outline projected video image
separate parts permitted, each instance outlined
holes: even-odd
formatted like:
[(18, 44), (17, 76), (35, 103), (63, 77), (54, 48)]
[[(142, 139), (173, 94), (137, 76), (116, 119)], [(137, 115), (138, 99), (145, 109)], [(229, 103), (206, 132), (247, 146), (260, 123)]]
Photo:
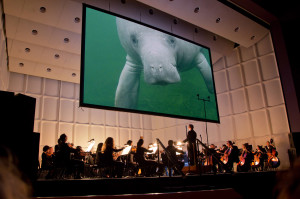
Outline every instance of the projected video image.
[[(81, 94), (80, 102), (82, 106), (94, 107), (174, 117), (219, 122), (218, 112), (209, 49), (180, 38), (133, 21), (118, 17), (114, 14), (84, 5), (83, 20), (82, 45)], [(200, 98), (210, 99), (205, 104), (206, 115), (203, 101), (198, 100), (197, 94)]]

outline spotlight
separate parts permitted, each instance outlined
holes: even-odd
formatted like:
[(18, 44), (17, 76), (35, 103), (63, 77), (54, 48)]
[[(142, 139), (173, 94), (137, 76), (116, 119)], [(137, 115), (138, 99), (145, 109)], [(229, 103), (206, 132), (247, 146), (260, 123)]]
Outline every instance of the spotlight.
[(25, 52), (29, 53), (30, 52), (30, 48), (25, 48)]
[(34, 29), (33, 31), (32, 29), (32, 35), (37, 35), (38, 33), (38, 31)]
[(46, 12), (46, 8), (44, 7), (40, 7), (40, 11), (41, 13), (45, 13)]
[(47, 72), (51, 72), (53, 70), (51, 68), (47, 68)]
[(200, 9), (199, 7), (196, 7), (194, 10), (195, 13), (198, 13)]
[(75, 23), (79, 23), (80, 22), (80, 18), (79, 17), (75, 17), (74, 20)]
[(219, 18), (217, 18), (216, 21), (216, 23), (219, 23), (221, 19)]

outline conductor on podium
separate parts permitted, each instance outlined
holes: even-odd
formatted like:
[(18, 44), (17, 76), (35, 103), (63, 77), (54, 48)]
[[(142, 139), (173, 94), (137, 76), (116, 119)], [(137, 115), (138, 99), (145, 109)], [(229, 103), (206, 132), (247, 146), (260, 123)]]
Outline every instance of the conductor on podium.
[(197, 134), (194, 130), (194, 126), (191, 124), (189, 124), (188, 127), (187, 138), (183, 141), (184, 143), (188, 142), (187, 148), (188, 152), (189, 161), (190, 165), (195, 165), (196, 163), (196, 140)]

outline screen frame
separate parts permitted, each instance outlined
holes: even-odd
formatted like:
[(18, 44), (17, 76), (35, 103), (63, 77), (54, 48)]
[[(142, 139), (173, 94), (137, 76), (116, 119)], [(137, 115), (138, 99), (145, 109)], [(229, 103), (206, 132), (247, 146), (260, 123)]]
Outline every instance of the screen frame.
[[(80, 74), (80, 88), (79, 107), (83, 107), (107, 110), (125, 112), (142, 114), (156, 116), (160, 116), (173, 118), (184, 119), (207, 122), (216, 123), (220, 123), (220, 118), (216, 91), (214, 78), (213, 67), (210, 48), (201, 44), (195, 42), (178, 35), (144, 23), (127, 17), (110, 11), (83, 3), (82, 9), (82, 22), (81, 45), (81, 64), (80, 69), (81, 67)], [(84, 103), (83, 100), (84, 79), (85, 57), (85, 45), (86, 23), (86, 9), (88, 8), (93, 9), (104, 13), (130, 21), (147, 27), (175, 37), (205, 48), (208, 50), (211, 68), (212, 76), (214, 91), (216, 106), (217, 120), (213, 120), (209, 119), (201, 118), (186, 116), (177, 115), (162, 113), (147, 111), (137, 110), (124, 108), (107, 106)]]

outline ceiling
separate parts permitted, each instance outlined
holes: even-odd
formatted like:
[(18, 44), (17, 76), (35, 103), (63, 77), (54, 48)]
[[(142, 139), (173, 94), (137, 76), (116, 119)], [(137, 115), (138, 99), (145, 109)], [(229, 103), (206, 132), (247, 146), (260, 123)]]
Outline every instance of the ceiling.
[[(82, 2), (97, 6), (102, 6), (119, 13), (127, 9), (127, 13), (132, 13), (129, 8), (136, 9), (138, 3), (140, 10), (142, 5), (146, 8), (154, 9), (154, 14), (157, 11), (167, 13), (177, 19), (206, 31), (210, 34), (216, 35), (226, 41), (239, 44), (245, 47), (251, 46), (268, 34), (269, 30), (253, 21), (236, 11), (216, 0), (191, 0), (187, 1), (165, 0), (156, 1), (146, 0), (140, 0), (136, 1), (130, 0), (3, 0), (3, 4), (5, 16), (5, 24), (9, 61), (9, 71), (55, 79), (76, 83), (80, 82), (81, 31), (82, 21)], [(205, 40), (213, 52), (223, 47), (213, 47), (213, 43)]]

